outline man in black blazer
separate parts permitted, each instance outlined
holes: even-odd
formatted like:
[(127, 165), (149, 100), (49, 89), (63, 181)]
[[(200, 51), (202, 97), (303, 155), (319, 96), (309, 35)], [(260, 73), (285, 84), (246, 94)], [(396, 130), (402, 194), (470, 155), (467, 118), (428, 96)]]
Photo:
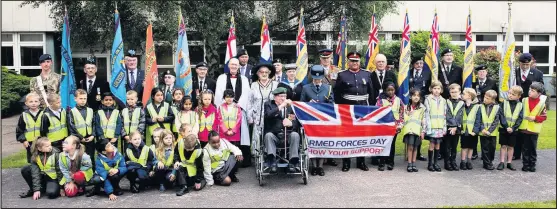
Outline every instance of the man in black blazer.
[(253, 67), (252, 65), (248, 64), (249, 56), (246, 49), (239, 49), (237, 54), (237, 58), (239, 59), (240, 66), (239, 71), (240, 69), (240, 74), (246, 76), (250, 83), (251, 85), (252, 79), (251, 81), (252, 76), (251, 75), (251, 71)]
[[(519, 58), (519, 68), (515, 69), (516, 79), (516, 84), (522, 86), (523, 92), (521, 99), (528, 97), (528, 93), (530, 85), (534, 82), (539, 82), (543, 84), (543, 73), (535, 68), (531, 68), (532, 60), (532, 55), (528, 53), (523, 53)], [(517, 137), (513, 159), (516, 160), (521, 158), (522, 151), (523, 139), (519, 137)]]
[(96, 75), (97, 69), (96, 62), (96, 58), (93, 56), (89, 56), (84, 67), (85, 79), (79, 80), (79, 88), (84, 89), (87, 93), (87, 105), (91, 108), (96, 111), (99, 107), (101, 103), (101, 95), (106, 92), (110, 92), (109, 86), (107, 81), (99, 79)]
[(451, 84), (456, 83), (462, 86), (462, 76), (463, 70), (461, 67), (457, 66), (453, 63), (454, 59), (454, 55), (451, 49), (447, 48), (441, 52), (441, 57), (442, 61), (439, 65), (438, 76), (439, 81), (442, 83), (443, 87), (442, 98), (448, 99), (450, 94), (449, 93), (449, 88), (448, 88)]
[(142, 99), (144, 87), (145, 75), (145, 71), (138, 68), (138, 64), (139, 56), (135, 54), (135, 50), (129, 50), (125, 58), (126, 72), (126, 91), (133, 90), (138, 93), (138, 106), (142, 106)]
[(375, 58), (376, 70), (371, 73), (371, 82), (373, 86), (374, 92), (375, 90), (374, 95), (377, 97), (383, 90), (382, 85), (385, 83), (389, 82), (393, 82), (395, 85), (395, 90), (398, 90), (398, 84), (397, 79), (395, 73), (391, 70), (387, 70), (387, 59), (385, 55), (383, 54), (378, 54)]
[(472, 88), (476, 89), (477, 96), (479, 103), (483, 103), (483, 97), (487, 91), (492, 90), (496, 91), (499, 96), (499, 92), (497, 82), (487, 76), (488, 72), (487, 67), (488, 66), (482, 65), (479, 66), (474, 69), (477, 71), (478, 78), (477, 81), (473, 83)]
[(193, 108), (197, 107), (198, 102), (197, 97), (203, 90), (211, 90), (214, 95), (216, 88), (216, 81), (213, 79), (207, 76), (208, 69), (208, 65), (204, 62), (199, 62), (195, 67), (196, 72), (197, 76), (194, 76), (192, 80), (193, 80), (192, 85), (192, 92), (191, 96), (192, 98)]
[[(412, 59), (411, 63), (412, 67), (408, 73), (409, 77), (409, 87), (412, 88), (419, 89), (421, 93), (421, 100), (424, 101), (425, 95), (429, 94), (429, 88), (431, 84), (431, 72), (422, 70), (424, 64), (422, 56), (417, 56)], [(420, 146), (417, 152), (417, 159), (421, 161), (426, 161), (427, 159), (421, 155)]]

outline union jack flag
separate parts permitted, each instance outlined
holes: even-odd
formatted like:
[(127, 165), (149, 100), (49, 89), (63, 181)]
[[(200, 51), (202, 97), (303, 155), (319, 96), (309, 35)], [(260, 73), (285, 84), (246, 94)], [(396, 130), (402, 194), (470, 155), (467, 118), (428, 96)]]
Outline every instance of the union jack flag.
[(307, 83), (308, 65), (308, 57), (306, 39), (306, 34), (303, 15), (303, 7), (300, 11), (300, 15), (298, 32), (296, 42), (296, 54), (297, 58), (296, 61), (296, 65), (298, 69), (296, 72), (296, 80), (298, 80), (299, 81), (295, 84), (297, 85), (300, 83), (305, 84)]
[(347, 56), (347, 52), (346, 45), (348, 41), (347, 38), (346, 16), (344, 14), (341, 18), (340, 25), (340, 29), (338, 37), (337, 47), (335, 51), (333, 64), (337, 66), (339, 69), (344, 70), (348, 68), (346, 57)]
[(409, 98), (409, 85), (408, 70), (410, 69), (411, 59), (410, 25), (409, 23), (408, 10), (406, 13), (404, 20), (404, 28), (402, 33), (402, 37), (400, 50), (399, 67), (398, 82), (399, 90), (397, 96), (405, 103), (403, 104), (408, 104)]
[(439, 42), (439, 31), (438, 18), (436, 10), (435, 9), (435, 13), (431, 29), (430, 38), (430, 39), (427, 46), (426, 53), (424, 60), (424, 70), (427, 71), (431, 71), (432, 81), (437, 80), (438, 80), (438, 64)]
[(471, 88), (474, 77), (473, 71), (474, 69), (474, 61), (473, 56), (474, 56), (472, 35), (471, 18), (471, 12), (469, 8), (469, 14), (467, 18), (466, 25), (466, 33), (465, 37), (466, 41), (465, 46), (464, 65), (463, 76), (463, 88)]
[(225, 54), (225, 60), (224, 73), (229, 73), (228, 63), (230, 59), (235, 57), (237, 53), (236, 46), (235, 24), (234, 21), (234, 15), (232, 14), (231, 18), (231, 22), (228, 33), (229, 33), (227, 41), (227, 46)]
[(376, 22), (375, 12), (372, 17), (371, 24), (368, 41), (367, 47), (366, 58), (366, 70), (370, 71), (374, 71), (376, 67), (375, 66), (374, 60), (379, 51), (378, 29)]

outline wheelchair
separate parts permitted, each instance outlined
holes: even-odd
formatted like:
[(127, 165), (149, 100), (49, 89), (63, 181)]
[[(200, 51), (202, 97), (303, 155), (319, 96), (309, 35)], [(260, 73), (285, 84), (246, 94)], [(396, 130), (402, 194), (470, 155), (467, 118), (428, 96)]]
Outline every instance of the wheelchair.
[(261, 187), (265, 184), (265, 177), (272, 175), (278, 175), (283, 170), (285, 175), (300, 175), (305, 186), (308, 182), (309, 172), (309, 168), (310, 162), (307, 149), (307, 139), (304, 133), (303, 127), (297, 131), (300, 136), (299, 159), (300, 168), (300, 172), (288, 172), (289, 158), (288, 159), (289, 154), (288, 141), (285, 133), (284, 142), (277, 146), (277, 154), (276, 156), (278, 171), (276, 174), (270, 173), (270, 171), (265, 171), (266, 164), (265, 162), (267, 154), (265, 151), (265, 145), (263, 142), (265, 133), (262, 130), (259, 140), (255, 140), (254, 145), (255, 167), (256, 177)]

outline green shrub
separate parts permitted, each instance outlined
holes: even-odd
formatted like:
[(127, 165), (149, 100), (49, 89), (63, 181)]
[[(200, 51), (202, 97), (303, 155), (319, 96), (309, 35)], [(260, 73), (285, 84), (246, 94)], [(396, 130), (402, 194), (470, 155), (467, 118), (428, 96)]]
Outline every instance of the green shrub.
[(2, 78), (1, 82), (2, 87), (1, 92), (2, 93), (1, 97), (2, 101), (1, 104), (2, 112), (2, 117), (6, 117), (14, 115), (20, 113), (22, 110), (22, 104), (19, 103), (20, 99), (30, 92), (29, 85), (31, 78), (21, 75), (17, 74), (15, 71), (2, 67)]
[(491, 47), (487, 49), (483, 49), (479, 52), (474, 55), (474, 62), (475, 66), (484, 65), (486, 65), (488, 69), (488, 77), (498, 82), (499, 80), (499, 70), (501, 62), (501, 54), (493, 47)]

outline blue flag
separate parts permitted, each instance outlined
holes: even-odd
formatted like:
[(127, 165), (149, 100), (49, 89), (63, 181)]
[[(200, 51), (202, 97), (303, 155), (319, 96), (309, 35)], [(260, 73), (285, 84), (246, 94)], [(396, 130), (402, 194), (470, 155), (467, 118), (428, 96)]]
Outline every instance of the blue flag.
[(192, 77), (190, 59), (188, 46), (188, 42), (186, 32), (186, 28), (184, 20), (180, 9), (179, 16), (178, 43), (176, 51), (176, 58), (177, 62), (175, 68), (176, 76), (176, 86), (183, 88), (185, 92), (185, 95), (191, 96), (192, 90)]
[(72, 60), (72, 52), (70, 46), (70, 33), (68, 16), (66, 11), (64, 18), (63, 28), (62, 35), (61, 58), (62, 56), (61, 65), (61, 80), (59, 88), (60, 89), (61, 105), (62, 108), (72, 108), (76, 106), (76, 103), (74, 99), (74, 94), (76, 90), (76, 85), (75, 81), (73, 65)]
[(111, 67), (112, 65), (110, 84), (110, 89), (115, 98), (116, 101), (120, 107), (125, 107), (126, 95), (126, 91), (125, 87), (126, 77), (124, 62), (123, 42), (122, 37), (121, 31), (119, 14), (117, 10), (115, 12), (115, 35), (112, 47), (111, 54)]
[(398, 92), (397, 96), (402, 100), (404, 104), (408, 104), (409, 100), (409, 80), (408, 76), (411, 63), (411, 52), (410, 27), (408, 14), (407, 10), (405, 15), (402, 36), (400, 51), (401, 54), (399, 60), (398, 86), (399, 86)]

